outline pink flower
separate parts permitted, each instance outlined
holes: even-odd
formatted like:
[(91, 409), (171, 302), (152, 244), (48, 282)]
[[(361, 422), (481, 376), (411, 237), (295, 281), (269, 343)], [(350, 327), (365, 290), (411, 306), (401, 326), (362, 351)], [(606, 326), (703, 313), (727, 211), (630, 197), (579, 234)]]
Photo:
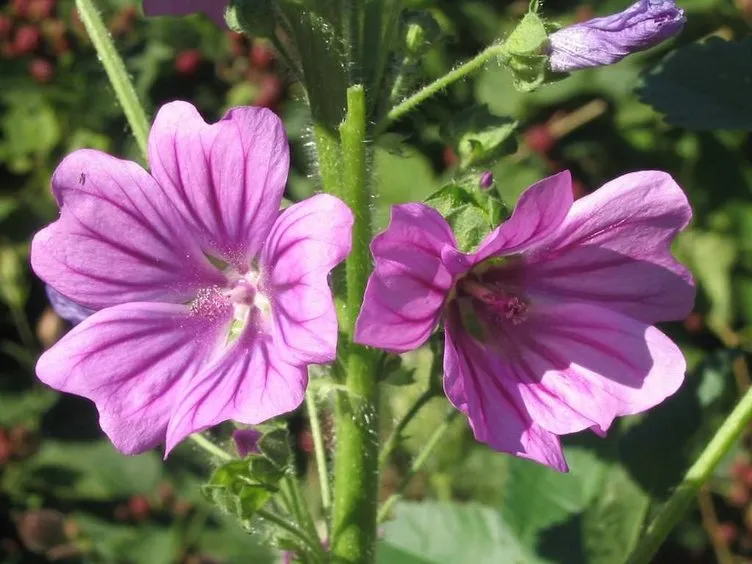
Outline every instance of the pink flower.
[(62, 212), (59, 219), (33, 237), (31, 260), (34, 271), (55, 290), (82, 307), (97, 310), (42, 356), (37, 365), (38, 378), (53, 388), (92, 399), (100, 412), (100, 425), (120, 451), (137, 454), (165, 441), (167, 452), (188, 435), (229, 419), (252, 425), (297, 408), (304, 397), (308, 364), (334, 361), (337, 338), (337, 319), (328, 282), (328, 272), (350, 252), (352, 214), (339, 199), (321, 194), (279, 212), (289, 167), (289, 148), (281, 122), (271, 111), (259, 108), (234, 108), (217, 124), (207, 125), (192, 105), (176, 101), (160, 109), (149, 138), (150, 175), (138, 165), (91, 150), (75, 151), (60, 164), (51, 183)]
[(207, 15), (221, 27), (226, 27), (224, 15), (226, 7), (228, 3), (220, 0), (144, 0), (143, 5), (144, 13), (148, 16), (175, 15), (178, 16), (185, 15), (196, 12), (200, 12)]
[(460, 253), (450, 227), (435, 210), (419, 203), (395, 206), (388, 229), (374, 240), (372, 249), (376, 262), (356, 328), (356, 342), (400, 353), (423, 345), (443, 317), (445, 328), (444, 389), (451, 402), (467, 416), (477, 439), (498, 450), (529, 458), (562, 471), (568, 469), (557, 436), (590, 428), (603, 435), (616, 417), (645, 411), (675, 392), (683, 380), (686, 364), (679, 349), (652, 323), (686, 317), (695, 299), (691, 274), (670, 255), (670, 242), (692, 217), (685, 195), (667, 173), (647, 171), (622, 176), (573, 204), (570, 173), (561, 173), (535, 184), (522, 195), (512, 216), (485, 239), (474, 253)]

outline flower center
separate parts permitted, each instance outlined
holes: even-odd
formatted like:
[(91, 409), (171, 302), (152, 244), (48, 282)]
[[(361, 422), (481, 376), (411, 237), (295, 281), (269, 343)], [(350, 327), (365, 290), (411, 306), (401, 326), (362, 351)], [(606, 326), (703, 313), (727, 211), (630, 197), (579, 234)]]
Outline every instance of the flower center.
[(247, 324), (253, 310), (258, 310), (265, 318), (269, 314), (271, 306), (269, 300), (260, 290), (259, 272), (250, 270), (242, 275), (234, 271), (226, 272), (227, 285), (223, 288), (217, 286), (201, 289), (190, 305), (191, 314), (198, 315), (213, 320), (228, 313), (231, 308), (233, 320), (228, 339), (232, 341), (240, 335)]
[(484, 283), (471, 278), (466, 278), (460, 282), (459, 289), (473, 299), (476, 311), (480, 309), (487, 313), (486, 317), (497, 323), (509, 322), (516, 326), (526, 322), (529, 304), (517, 294), (509, 292), (496, 283)]

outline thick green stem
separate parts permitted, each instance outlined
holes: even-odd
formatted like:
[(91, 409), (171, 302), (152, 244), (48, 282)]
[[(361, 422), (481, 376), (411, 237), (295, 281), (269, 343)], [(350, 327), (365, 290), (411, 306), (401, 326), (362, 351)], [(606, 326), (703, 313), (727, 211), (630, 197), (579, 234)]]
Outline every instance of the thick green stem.
[(112, 39), (94, 3), (90, 0), (76, 0), (76, 6), (82, 21), (90, 37), (127, 119), (137, 143), (144, 157), (147, 153), (147, 143), (149, 128), (149, 122), (143, 108), (138, 99), (123, 62), (114, 46)]
[(740, 436), (752, 419), (752, 388), (744, 396), (716, 433), (701, 455), (692, 466), (666, 503), (645, 530), (639, 543), (629, 558), (628, 564), (647, 564), (696, 497), (702, 485), (706, 483), (719, 463)]
[(323, 190), (336, 196), (341, 197), (341, 186), (342, 180), (341, 169), (342, 155), (337, 135), (322, 124), (316, 123), (313, 128), (315, 142), (318, 159), (318, 170)]
[(435, 81), (425, 86), (390, 110), (386, 117), (376, 128), (377, 132), (385, 130), (392, 122), (396, 121), (414, 109), (426, 100), (452, 84), (481, 69), (490, 61), (504, 56), (504, 49), (503, 44), (493, 44), (473, 58), (462, 64)]
[(394, 506), (400, 498), (414, 476), (423, 466), (434, 449), (459, 413), (457, 409), (451, 408), (445, 417), (443, 422), (434, 432), (428, 440), (422, 450), (415, 458), (412, 464), (393, 494), (388, 498), (379, 511), (377, 522), (380, 523), (386, 520)]
[[(378, 460), (378, 385), (376, 375), (376, 358), (374, 352), (348, 342), (344, 352), (344, 379), (345, 391), (338, 392), (335, 405), (336, 411), (337, 439), (334, 466), (334, 498), (332, 551), (335, 561), (364, 564), (374, 561), (375, 553), (377, 500), (379, 483)], [(347, 287), (346, 303), (347, 315), (346, 332), (352, 338), (355, 320), (361, 305), (371, 266), (369, 247), (372, 233), (370, 210), (370, 199), (367, 181), (366, 108), (364, 88), (360, 85), (349, 88), (347, 94), (348, 108), (347, 117), (340, 127), (342, 161), (337, 165), (342, 171), (342, 190), (340, 194), (355, 215), (352, 250), (345, 267)]]

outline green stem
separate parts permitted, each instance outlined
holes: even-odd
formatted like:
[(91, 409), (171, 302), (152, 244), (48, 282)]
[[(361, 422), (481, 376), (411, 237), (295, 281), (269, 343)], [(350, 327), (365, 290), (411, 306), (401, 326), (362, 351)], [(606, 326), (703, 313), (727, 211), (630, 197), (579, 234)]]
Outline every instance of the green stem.
[(628, 559), (628, 564), (647, 564), (673, 528), (681, 518), (688, 507), (696, 497), (701, 486), (706, 483), (721, 460), (738, 439), (752, 418), (752, 388), (742, 398), (736, 407), (724, 422), (668, 500), (643, 533), (639, 543)]
[(426, 100), (452, 84), (481, 69), (490, 61), (504, 56), (503, 44), (493, 44), (474, 57), (433, 82), (425, 86), (407, 98), (390, 110), (386, 117), (376, 128), (377, 133), (383, 131), (391, 124), (413, 110)]
[(265, 509), (259, 509), (255, 515), (275, 525), (281, 529), (289, 533), (305, 544), (311, 551), (312, 556), (314, 557), (316, 562), (324, 562), (324, 555), (322, 546), (318, 539), (311, 539), (304, 530), (300, 529), (297, 525), (274, 513)]
[(305, 528), (312, 537), (320, 540), (316, 526), (308, 504), (305, 499), (297, 477), (293, 475), (289, 475), (282, 479), (281, 485), (286, 488), (289, 498), (292, 503), (292, 512), (297, 521)]
[(10, 303), (9, 306), (13, 320), (23, 344), (29, 351), (33, 351), (37, 350), (36, 340), (33, 332), (29, 324), (24, 311), (22, 307), (15, 303)]
[(442, 423), (434, 432), (431, 436), (421, 452), (417, 455), (412, 464), (393, 494), (386, 501), (378, 512), (378, 523), (382, 523), (388, 517), (397, 501), (401, 498), (403, 493), (416, 473), (421, 469), (444, 434), (450, 427), (459, 412), (454, 408), (450, 408)]
[(326, 453), (322, 430), (313, 393), (309, 387), (306, 396), (306, 402), (314, 445), (314, 450), (321, 495), (322, 511), (327, 517), (331, 506), (331, 496), (329, 484), (329, 475), (327, 466)]
[(318, 159), (319, 173), (324, 191), (339, 197), (341, 196), (341, 164), (342, 156), (339, 143), (336, 134), (332, 132), (323, 124), (315, 123), (313, 129)]
[(385, 442), (379, 457), (379, 466), (383, 469), (408, 424), (413, 420), (418, 413), (436, 394), (433, 388), (429, 388), (422, 393), (397, 424), (388, 438)]
[(194, 434), (189, 437), (195, 444), (213, 457), (219, 459), (224, 462), (235, 460), (235, 457), (210, 441), (200, 434)]
[(149, 128), (149, 122), (143, 108), (138, 99), (124, 64), (117, 51), (110, 35), (102, 20), (100, 15), (92, 0), (76, 0), (76, 6), (109, 79), (130, 126), (137, 143), (145, 158), (147, 154), (147, 143)]
[[(334, 463), (334, 499), (332, 552), (337, 562), (367, 564), (373, 561), (375, 555), (377, 502), (379, 482), (378, 461), (378, 386), (376, 370), (377, 360), (373, 351), (357, 345), (348, 343), (344, 352), (344, 391), (338, 392), (335, 404), (337, 439)], [(347, 319), (345, 326), (348, 335), (352, 337), (356, 318), (361, 305), (367, 280), (371, 269), (370, 244), (372, 232), (369, 191), (367, 181), (366, 111), (365, 90), (361, 84), (348, 88), (347, 97), (348, 113), (340, 128), (342, 159), (337, 165), (342, 168), (342, 197), (354, 213), (352, 250), (345, 266), (347, 289), (346, 301)]]

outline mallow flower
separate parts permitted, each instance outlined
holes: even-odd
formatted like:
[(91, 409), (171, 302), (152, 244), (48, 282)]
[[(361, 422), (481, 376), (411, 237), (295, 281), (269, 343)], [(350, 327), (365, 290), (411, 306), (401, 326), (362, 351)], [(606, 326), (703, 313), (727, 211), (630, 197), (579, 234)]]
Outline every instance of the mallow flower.
[(566, 27), (549, 35), (549, 65), (554, 72), (568, 72), (584, 68), (601, 66), (616, 63), (630, 54), (650, 48), (679, 33), (685, 22), (684, 11), (676, 6), (674, 0), (639, 0), (622, 12), (604, 17), (600, 17)]
[(644, 171), (624, 175), (573, 203), (570, 173), (562, 172), (530, 187), (521, 197), (512, 215), (469, 253), (460, 252), (452, 230), (438, 211), (419, 203), (394, 206), (388, 228), (371, 245), (376, 267), (369, 281), (356, 328), (355, 341), (399, 353), (421, 347), (443, 319), (445, 337), (444, 390), (452, 404), (465, 413), (477, 439), (498, 450), (540, 462), (564, 472), (567, 468), (558, 436), (589, 428), (604, 435), (616, 417), (642, 412), (673, 394), (684, 380), (685, 362), (679, 348), (652, 323), (686, 317), (694, 302), (694, 285), (690, 274), (670, 253), (671, 240), (691, 219), (691, 210), (681, 189), (666, 172)]
[(138, 165), (91, 150), (78, 150), (64, 159), (53, 175), (52, 190), (60, 208), (60, 218), (37, 234), (32, 241), (31, 263), (36, 274), (66, 299), (94, 312), (39, 358), (37, 376), (52, 388), (92, 399), (99, 412), (101, 427), (122, 453), (138, 453), (165, 442), (167, 452), (188, 435), (229, 419), (252, 425), (297, 408), (304, 397), (308, 364), (334, 361), (337, 338), (337, 318), (327, 278), (331, 269), (345, 258), (350, 249), (352, 213), (338, 198), (319, 194), (279, 212), (289, 167), (289, 147), (280, 119), (267, 109), (246, 107), (230, 110), (220, 122), (208, 125), (191, 104), (176, 101), (161, 108), (150, 132), (148, 151), (150, 174)]
[(208, 16), (221, 27), (226, 27), (224, 15), (228, 2), (219, 0), (144, 0), (143, 7), (145, 15), (150, 16), (172, 15), (179, 16), (199, 12), (206, 14)]

